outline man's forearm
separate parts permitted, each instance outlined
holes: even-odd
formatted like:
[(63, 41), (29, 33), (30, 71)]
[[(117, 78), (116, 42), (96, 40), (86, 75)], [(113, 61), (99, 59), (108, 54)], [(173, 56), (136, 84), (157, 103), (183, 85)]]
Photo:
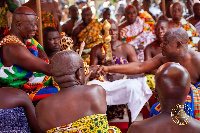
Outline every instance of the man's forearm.
[(129, 74), (136, 74), (143, 73), (143, 72), (139, 70), (139, 63), (135, 62), (130, 63), (121, 65), (119, 65), (106, 66), (107, 68), (106, 72), (116, 73)]

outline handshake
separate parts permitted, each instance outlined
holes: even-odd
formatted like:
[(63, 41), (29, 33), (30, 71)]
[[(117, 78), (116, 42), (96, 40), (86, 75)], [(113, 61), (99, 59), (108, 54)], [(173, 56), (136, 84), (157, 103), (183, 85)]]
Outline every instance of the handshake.
[(102, 66), (98, 65), (94, 65), (87, 67), (90, 69), (86, 71), (89, 71), (85, 73), (86, 77), (86, 82), (89, 78), (92, 79), (97, 79), (102, 82), (104, 81), (103, 75), (104, 77), (105, 73), (106, 75), (108, 71), (107, 66), (104, 66), (100, 65)]

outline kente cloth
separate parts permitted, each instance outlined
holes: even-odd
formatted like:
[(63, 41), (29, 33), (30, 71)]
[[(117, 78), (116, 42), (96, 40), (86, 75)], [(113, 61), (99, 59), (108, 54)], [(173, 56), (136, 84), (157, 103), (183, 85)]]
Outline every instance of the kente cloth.
[[(124, 79), (116, 80), (112, 82), (108, 81), (107, 82), (105, 77), (104, 79), (106, 80), (103, 82), (102, 82), (98, 80), (93, 80), (87, 83), (88, 85), (95, 84), (101, 85), (105, 90), (106, 92), (106, 97), (107, 105), (116, 105), (127, 104), (131, 112), (131, 117), (132, 121), (134, 121), (144, 105), (152, 95), (152, 92), (149, 87), (146, 83), (146, 77), (137, 77), (139, 78), (129, 79)], [(115, 64), (119, 64), (128, 63), (128, 62), (126, 59), (122, 58), (118, 58), (115, 56), (113, 56), (113, 58), (115, 62)]]
[(198, 32), (197, 32), (195, 27), (183, 18), (182, 17), (179, 23), (178, 27), (181, 27), (185, 29), (188, 34), (189, 38), (188, 44), (188, 48), (192, 49), (193, 50), (198, 51), (198, 42), (200, 39)]
[(147, 84), (153, 92), (154, 88), (155, 90), (155, 80), (154, 79), (155, 75), (152, 74), (148, 74), (146, 75), (147, 79)]
[(30, 131), (30, 127), (29, 127), (26, 115), (23, 107), (16, 107), (14, 108), (0, 109), (0, 132), (3, 133), (31, 133)]
[[(156, 37), (151, 30), (151, 27), (141, 19), (142, 18), (137, 17), (135, 22), (132, 24), (125, 27), (121, 29), (120, 34), (120, 40), (124, 42), (132, 45), (133, 46), (143, 45), (144, 47), (144, 48), (149, 44), (154, 41)], [(144, 61), (144, 50), (136, 50), (137, 56), (138, 54), (138, 59), (141, 59), (139, 60)]]
[(146, 11), (141, 12), (143, 11), (139, 11), (139, 15), (138, 15), (143, 21), (144, 19), (144, 22), (148, 24), (150, 26), (150, 30), (153, 31), (154, 34), (155, 24), (155, 22), (151, 15)]
[[(198, 83), (190, 86), (191, 90), (191, 94), (188, 95), (185, 101), (185, 112), (190, 116), (198, 120), (200, 120), (200, 93), (199, 86), (198, 86), (200, 83), (200, 82)], [(159, 101), (158, 103), (154, 104), (151, 109), (150, 113), (150, 117), (157, 115), (161, 112), (161, 106)]]
[[(53, 15), (54, 14), (52, 14), (49, 12), (45, 11), (41, 11), (42, 21), (42, 29), (44, 29), (46, 27), (52, 27), (56, 29), (58, 29), (58, 25)], [(38, 37), (39, 35), (37, 30), (35, 37), (37, 41), (38, 39)]]
[[(102, 29), (102, 23), (95, 19), (94, 19), (78, 34), (78, 38), (79, 42), (81, 42), (81, 44), (84, 40), (85, 44), (85, 48), (84, 46), (85, 49), (89, 49), (96, 45), (97, 44), (101, 43), (102, 41), (101, 31)], [(77, 49), (81, 48), (80, 47), (80, 43), (79, 45), (77, 45)]]
[[(52, 78), (51, 76), (48, 76), (42, 73), (33, 72), (25, 69), (17, 65), (13, 65), (9, 67), (5, 67), (2, 63), (1, 60), (1, 56), (0, 58), (0, 82), (3, 88), (4, 87), (10, 87), (19, 88), (23, 90), (28, 94), (32, 101), (35, 101), (40, 100), (46, 97), (56, 93), (59, 91), (59, 88)], [(28, 40), (27, 40), (24, 46), (35, 56), (38, 57), (38, 49), (43, 49), (39, 43), (34, 39), (30, 39)], [(6, 43), (6, 40), (12, 39), (11, 37), (14, 35), (9, 35), (3, 38), (3, 39)], [(48, 60), (45, 61), (48, 63)], [(3, 44), (3, 42), (0, 43)]]
[(200, 21), (196, 23), (195, 26), (196, 29), (199, 35), (200, 35)]
[(7, 11), (8, 9), (7, 4), (3, 4), (6, 5), (4, 7), (0, 7), (0, 27), (5, 27), (6, 26), (7, 27), (8, 26), (7, 15)]
[(46, 133), (121, 133), (120, 129), (116, 128), (118, 127), (111, 126), (109, 127), (107, 119), (106, 114), (96, 114), (88, 116), (87, 116), (80, 119), (76, 121), (66, 125), (54, 128), (46, 131)]

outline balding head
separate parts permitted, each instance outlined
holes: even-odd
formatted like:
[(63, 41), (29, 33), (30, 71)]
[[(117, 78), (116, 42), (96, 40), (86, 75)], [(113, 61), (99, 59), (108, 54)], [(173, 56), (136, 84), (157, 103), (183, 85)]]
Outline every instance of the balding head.
[(180, 21), (181, 18), (183, 13), (183, 9), (182, 5), (178, 2), (174, 3), (170, 6), (170, 12), (173, 20), (176, 21)]
[(155, 76), (156, 89), (158, 93), (159, 97), (159, 99), (161, 102), (171, 100), (176, 100), (180, 102), (184, 102), (186, 98), (189, 93), (190, 87), (190, 76), (187, 70), (182, 66), (176, 63), (175, 63), (169, 62), (171, 63), (166, 63), (160, 67), (159, 68)]
[(37, 29), (37, 16), (35, 12), (31, 9), (30, 8), (25, 6), (22, 6), (18, 8), (13, 12), (13, 18), (11, 28), (11, 33), (16, 34), (18, 34), (18, 38), (25, 39), (29, 39), (33, 38), (33, 35), (34, 37)]
[(35, 12), (30, 8), (26, 6), (20, 6), (22, 7), (18, 7), (13, 13), (13, 18), (12, 16), (13, 20), (21, 21), (19, 20), (25, 20), (28, 18), (26, 17), (33, 16), (36, 18), (37, 18), (37, 16)]
[(170, 29), (165, 33), (164, 38), (165, 42), (166, 40), (168, 41), (177, 40), (175, 41), (182, 43), (180, 44), (185, 44), (186, 45), (189, 39), (187, 32), (182, 28), (174, 28)]
[(55, 55), (53, 57), (51, 61), (52, 75), (58, 77), (64, 75), (71, 75), (75, 74), (75, 73), (80, 67), (84, 67), (83, 65), (83, 61), (81, 57), (75, 52), (71, 50), (66, 50), (59, 52)]

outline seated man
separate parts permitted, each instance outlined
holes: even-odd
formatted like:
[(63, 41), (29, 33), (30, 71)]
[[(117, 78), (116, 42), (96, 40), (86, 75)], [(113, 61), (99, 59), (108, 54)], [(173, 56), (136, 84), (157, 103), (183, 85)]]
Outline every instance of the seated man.
[(187, 32), (189, 37), (188, 44), (188, 46), (189, 48), (197, 51), (198, 49), (198, 43), (200, 39), (199, 35), (196, 30), (194, 26), (187, 21), (182, 17), (183, 12), (183, 8), (180, 3), (176, 2), (177, 3), (172, 4), (170, 8), (171, 16), (172, 14), (172, 20), (171, 20), (167, 23), (169, 24), (169, 28), (173, 28), (180, 27), (184, 28)]
[(193, 5), (194, 16), (191, 17), (187, 20), (193, 25), (193, 27), (194, 25), (197, 30), (198, 34), (200, 34), (200, 2), (198, 2)]
[(30, 133), (41, 133), (41, 131), (38, 125), (35, 113), (35, 109), (30, 99), (27, 94), (23, 91), (15, 88), (6, 87), (4, 88), (0, 88), (0, 132), (3, 133), (24, 133), (22, 132)]
[(12, 24), (11, 29), (8, 33), (8, 35), (4, 37), (0, 43), (0, 87), (12, 87), (19, 88), (27, 92), (32, 100), (36, 101), (48, 96), (54, 94), (58, 92), (58, 88), (52, 85), (54, 83), (51, 77), (46, 75), (51, 75), (50, 65), (43, 60), (39, 58), (40, 54), (38, 54), (40, 49), (42, 52), (42, 48), (37, 42), (37, 47), (35, 43), (36, 41), (32, 39), (37, 29), (37, 16), (33, 10), (25, 6), (20, 6), (22, 7), (17, 8), (13, 14), (13, 20)]
[[(49, 2), (46, 0), (42, 1), (40, 1), (41, 3), (41, 10), (42, 24), (42, 28), (48, 27), (51, 26), (49, 27), (54, 27), (56, 29), (60, 32), (61, 32), (61, 28), (59, 19), (57, 15), (57, 12), (55, 6), (52, 2)], [(36, 4), (36, 0), (30, 0), (24, 4), (22, 5), (25, 6), (26, 6), (30, 8), (35, 12), (37, 12)], [(36, 34), (35, 38), (38, 39), (38, 32), (36, 32)]]
[(74, 27), (76, 22), (79, 20), (78, 7), (75, 5), (73, 5), (69, 7), (69, 17), (70, 17), (62, 26), (62, 32), (65, 32), (68, 37), (71, 37), (72, 36), (72, 32), (73, 28)]
[[(165, 63), (167, 64), (162, 65), (158, 70), (155, 77), (156, 83), (156, 90), (157, 90), (160, 102), (161, 102), (162, 110), (160, 114), (156, 116), (142, 121), (136, 122), (132, 124), (128, 131), (128, 133), (149, 133), (149, 131), (152, 133), (199, 133), (200, 129), (200, 122), (187, 115), (185, 111), (184, 112), (184, 108), (188, 108), (187, 107), (184, 103), (187, 96), (190, 90), (190, 76), (188, 72), (185, 68), (178, 64), (174, 63)], [(176, 78), (179, 77), (178, 79)]]
[(92, 19), (92, 12), (90, 8), (91, 7), (84, 7), (82, 11), (82, 23), (81, 23), (74, 29), (72, 34), (72, 38), (74, 42), (74, 45), (75, 49), (79, 49), (82, 42), (84, 41), (85, 43), (85, 49), (87, 49), (87, 52), (90, 52), (92, 47), (101, 42), (101, 37), (99, 36), (101, 32), (102, 28), (102, 23), (98, 22), (98, 20), (94, 19)]
[(114, 21), (114, 20), (110, 18), (111, 14), (111, 10), (108, 8), (104, 8), (102, 12), (103, 18), (101, 21), (103, 23), (106, 19), (109, 20)]
[(128, 5), (125, 10), (125, 12), (126, 20), (122, 23), (119, 26), (120, 40), (133, 46), (135, 46), (136, 52), (138, 56), (139, 60), (144, 61), (144, 53), (143, 51), (146, 46), (155, 40), (155, 36), (150, 29), (151, 29), (149, 25), (145, 23), (142, 19), (141, 19), (136, 15), (138, 14), (136, 9), (135, 6), (131, 5)]
[(51, 59), (53, 56), (54, 55), (61, 50), (60, 49), (59, 43), (60, 37), (59, 33), (55, 28), (51, 27), (47, 27), (43, 29), (43, 39), (44, 49), (47, 55), (49, 60), (51, 60)]
[(58, 84), (61, 90), (61, 91), (56, 94), (46, 98), (42, 100), (37, 104), (36, 109), (36, 113), (38, 121), (40, 127), (43, 132), (51, 133), (56, 132), (82, 132), (87, 133), (92, 132), (96, 133), (97, 132), (107, 132), (116, 130), (116, 133), (120, 133), (121, 131), (115, 127), (111, 129), (109, 129), (108, 123), (106, 115), (106, 95), (105, 91), (101, 86), (97, 85), (86, 85), (84, 67), (83, 61), (78, 54), (71, 50), (66, 50), (60, 52), (53, 56), (51, 63), (52, 72), (55, 80)]
[(174, 28), (169, 30), (164, 34), (163, 41), (160, 46), (161, 46), (162, 54), (159, 54), (151, 59), (148, 60), (140, 63), (130, 62), (132, 63), (124, 64), (119, 66), (115, 65), (109, 66), (101, 66), (98, 71), (99, 74), (105, 74), (105, 72), (117, 73), (130, 74), (135, 74), (147, 72), (156, 69), (163, 64), (167, 62), (175, 62), (180, 64), (186, 68), (190, 74), (191, 78), (191, 83), (195, 85), (195, 89), (193, 85), (193, 94), (191, 91), (191, 94), (195, 96), (195, 98), (190, 100), (194, 100), (192, 107), (194, 108), (194, 115), (195, 119), (200, 119), (200, 109), (199, 111), (200, 106), (199, 101), (200, 103), (200, 97), (198, 91), (199, 86), (200, 86), (199, 82), (200, 78), (200, 68), (199, 70), (200, 64), (200, 53), (192, 50), (188, 49), (188, 45), (187, 43), (189, 39), (187, 32), (182, 28)]
[[(89, 84), (97, 84), (102, 86), (106, 91), (106, 95), (107, 105), (115, 105), (128, 104), (128, 107), (131, 112), (131, 121), (134, 121), (142, 108), (146, 102), (147, 102), (151, 95), (151, 91), (146, 83), (146, 78), (144, 77), (139, 77), (134, 75), (107, 74), (107, 78), (106, 76), (105, 79), (107, 81), (101, 82), (98, 80), (93, 80), (88, 83)], [(112, 55), (113, 61), (111, 64), (119, 64), (119, 65), (128, 63), (129, 62), (139, 62), (136, 55), (135, 50), (131, 45), (125, 43), (118, 40), (118, 28), (116, 23), (110, 20), (109, 23), (110, 21), (111, 26), (110, 33), (112, 37), (111, 42)], [(106, 56), (101, 54), (103, 53), (102, 52), (103, 44), (101, 43), (92, 48), (90, 59), (91, 59), (91, 65), (103, 65), (108, 64), (110, 63), (106, 61)], [(113, 114), (112, 107), (108, 106), (108, 114)], [(135, 76), (135, 79), (125, 79), (128, 78), (132, 78)]]
[[(161, 53), (161, 49), (160, 45), (163, 41), (163, 37), (166, 32), (167, 32), (168, 28), (168, 21), (164, 20), (159, 20), (156, 25), (155, 28), (156, 39), (157, 38), (155, 41), (148, 45), (147, 46), (144, 51), (144, 57), (145, 61), (148, 60)], [(154, 70), (149, 72), (149, 73), (154, 74), (156, 73), (156, 69)]]

